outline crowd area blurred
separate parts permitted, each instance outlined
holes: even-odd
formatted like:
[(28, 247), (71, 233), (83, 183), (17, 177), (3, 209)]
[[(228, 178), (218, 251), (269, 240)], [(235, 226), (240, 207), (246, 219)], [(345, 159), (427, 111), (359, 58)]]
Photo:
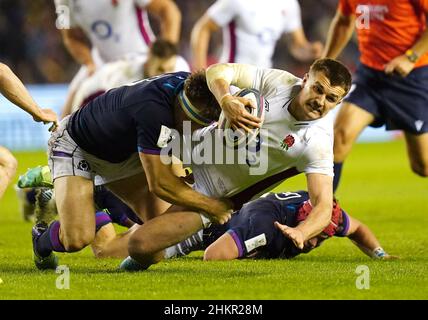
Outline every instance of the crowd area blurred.
[[(9, 65), (25, 83), (68, 83), (79, 68), (67, 52), (62, 42), (60, 32), (55, 26), (56, 14), (53, 0), (0, 0), (0, 61)], [(338, 0), (298, 0), (301, 6), (303, 27), (309, 40), (313, 41), (318, 40), (324, 43), (327, 33), (329, 24), (335, 12)], [(190, 31), (197, 20), (215, 0), (175, 0), (182, 13), (182, 29), (180, 43), (180, 54), (186, 58), (191, 66), (190, 45)], [(274, 57), (274, 67), (284, 69), (300, 76), (308, 69), (308, 64), (296, 61), (288, 52), (284, 36), (277, 44)], [(358, 57), (357, 45), (352, 41), (340, 58), (353, 71)], [(211, 56), (210, 61), (214, 62), (218, 56), (222, 40), (221, 31), (212, 38), (209, 51)], [(157, 24), (153, 21), (155, 33)]]

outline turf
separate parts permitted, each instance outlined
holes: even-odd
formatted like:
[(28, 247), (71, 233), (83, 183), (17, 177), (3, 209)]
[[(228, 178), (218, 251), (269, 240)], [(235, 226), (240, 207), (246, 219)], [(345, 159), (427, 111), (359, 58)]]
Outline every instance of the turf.
[[(30, 224), (22, 221), (13, 189), (9, 189), (0, 204), (0, 277), (3, 281), (0, 285), (0, 299), (253, 299), (428, 299), (428, 280), (426, 276), (428, 269), (427, 235), (428, 217), (428, 180), (417, 177), (409, 169), (404, 142), (400, 141), (378, 144), (357, 144), (344, 168), (342, 184), (337, 194), (345, 210), (371, 227), (386, 250), (401, 257), (398, 261), (372, 261), (364, 255), (347, 239), (331, 239), (313, 252), (288, 261), (240, 261), (203, 263), (198, 253), (186, 258), (163, 262), (144, 272), (129, 274), (116, 271), (120, 260), (95, 260), (88, 249), (76, 254), (60, 254), (60, 264), (68, 266), (70, 270), (70, 290), (56, 289), (57, 274), (53, 272), (39, 272), (32, 264), (31, 255)], [(45, 162), (45, 154), (40, 153), (17, 153), (20, 174), (32, 166)], [(370, 289), (356, 289), (357, 275), (356, 268), (360, 265), (368, 266), (370, 273)], [(288, 191), (305, 187), (304, 177), (297, 177), (281, 185), (277, 190)]]

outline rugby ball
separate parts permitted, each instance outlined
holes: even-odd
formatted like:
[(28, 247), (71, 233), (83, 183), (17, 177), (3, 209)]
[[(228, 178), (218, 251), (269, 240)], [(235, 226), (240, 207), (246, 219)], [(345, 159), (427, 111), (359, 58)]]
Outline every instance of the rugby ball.
[[(247, 145), (255, 139), (259, 133), (259, 128), (252, 129), (251, 133), (243, 132), (240, 130), (233, 131), (231, 127), (230, 121), (226, 119), (223, 112), (221, 112), (218, 122), (218, 127), (223, 135), (223, 140), (226, 145), (230, 147), (236, 148), (243, 145), (243, 144)], [(238, 97), (243, 97), (249, 100), (253, 101), (253, 105), (257, 108), (246, 107), (247, 111), (253, 115), (261, 119), (263, 124), (264, 118), (264, 99), (258, 90), (249, 88), (245, 88), (247, 89), (242, 89), (232, 95)]]

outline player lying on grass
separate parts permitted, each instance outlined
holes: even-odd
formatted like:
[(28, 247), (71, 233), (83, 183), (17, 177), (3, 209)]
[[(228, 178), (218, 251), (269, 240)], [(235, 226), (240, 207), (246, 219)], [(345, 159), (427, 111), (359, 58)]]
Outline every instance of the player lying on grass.
[[(347, 237), (367, 255), (372, 258), (389, 260), (399, 258), (387, 254), (371, 230), (365, 225), (345, 212), (336, 200), (334, 200), (331, 220), (329, 225), (318, 235), (304, 242), (304, 248), (299, 250), (286, 233), (287, 228), (293, 228), (304, 222), (310, 216), (312, 209), (308, 192), (304, 191), (297, 192), (269, 193), (256, 200), (249, 202), (233, 215), (230, 221), (223, 225), (212, 225), (208, 228), (201, 230), (197, 234), (175, 246), (169, 248), (162, 252), (162, 258), (168, 258), (185, 255), (195, 250), (205, 249), (204, 260), (229, 260), (243, 258), (279, 258), (290, 259), (302, 253), (307, 253), (321, 245), (324, 241), (333, 236), (342, 237)], [(141, 231), (145, 234), (147, 240), (154, 241), (159, 231), (147, 225), (140, 226)], [(141, 265), (135, 265), (137, 270), (142, 270)], [(148, 268), (150, 263), (143, 267)]]
[(308, 193), (304, 191), (297, 192), (269, 193), (254, 201), (247, 203), (238, 213), (234, 214), (231, 220), (225, 225), (214, 225), (203, 231), (203, 243), (206, 248), (204, 254), (204, 260), (228, 260), (240, 258), (292, 258), (302, 253), (306, 253), (318, 247), (326, 240), (333, 236), (342, 237), (347, 237), (365, 253), (372, 258), (383, 259), (390, 259), (397, 258), (386, 253), (371, 230), (365, 225), (345, 212), (340, 206), (337, 200), (333, 201), (332, 217), (329, 225), (317, 236), (305, 241), (303, 249), (298, 249), (289, 238), (285, 236), (284, 232), (287, 228), (296, 226), (304, 221), (311, 214), (312, 208)]

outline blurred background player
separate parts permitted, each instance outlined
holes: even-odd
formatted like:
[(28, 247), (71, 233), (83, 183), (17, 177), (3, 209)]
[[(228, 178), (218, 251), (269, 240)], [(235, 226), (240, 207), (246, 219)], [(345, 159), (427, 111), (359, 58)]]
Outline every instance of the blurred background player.
[[(57, 123), (57, 115), (50, 109), (41, 109), (33, 99), (23, 84), (11, 70), (9, 67), (2, 63), (0, 63), (0, 93), (4, 95), (11, 102), (31, 115), (36, 122), (53, 123), (51, 130), (54, 130)], [(0, 201), (7, 187), (16, 173), (17, 165), (17, 161), (13, 156), (10, 151), (0, 145)]]
[(147, 12), (159, 19), (161, 32), (160, 37), (176, 45), (179, 39), (181, 22), (181, 13), (172, 0), (103, 0), (83, 1), (55, 0), (56, 9), (63, 22), (66, 17), (68, 24), (62, 26), (61, 32), (65, 46), (73, 57), (82, 67), (71, 82), (67, 99), (61, 116), (63, 117), (71, 112), (73, 97), (78, 87), (85, 78), (93, 74), (96, 69), (103, 64), (134, 55), (142, 55), (144, 59), (148, 56), (150, 46), (155, 39), (154, 35), (150, 27)]
[(335, 190), (338, 185), (344, 160), (350, 152), (353, 144), (363, 129), (368, 126), (378, 127), (386, 124), (386, 130), (400, 129), (404, 131), (411, 168), (417, 174), (423, 177), (428, 176), (428, 33), (426, 26), (426, 19), (428, 11), (428, 0), (389, 1), (385, 0), (360, 1), (356, 0), (340, 0), (335, 17), (331, 24), (325, 49), (324, 56), (334, 58), (338, 56), (349, 40), (356, 25), (360, 52), (361, 52), (360, 64), (354, 77), (355, 88), (345, 100), (336, 118), (334, 147), (335, 161)]
[(120, 59), (117, 61), (107, 63), (98, 68), (93, 75), (83, 81), (76, 92), (73, 99), (72, 108), (73, 112), (97, 96), (113, 88), (139, 80), (167, 73), (181, 71), (190, 71), (190, 68), (185, 59), (177, 54), (177, 46), (168, 41), (161, 39), (156, 39), (153, 43), (149, 50), (148, 56), (137, 55), (132, 57)]
[(211, 34), (223, 27), (223, 50), (219, 62), (228, 62), (247, 63), (267, 68), (272, 67), (272, 59), (276, 43), (284, 32), (288, 37), (289, 50), (293, 57), (300, 61), (312, 61), (320, 57), (323, 45), (319, 42), (309, 43), (302, 28), (300, 7), (297, 0), (289, 0), (285, 1), (269, 0), (264, 1), (256, 0), (217, 0), (196, 23), (192, 31), (191, 40), (193, 66), (196, 70), (207, 67), (210, 63), (207, 59)]

